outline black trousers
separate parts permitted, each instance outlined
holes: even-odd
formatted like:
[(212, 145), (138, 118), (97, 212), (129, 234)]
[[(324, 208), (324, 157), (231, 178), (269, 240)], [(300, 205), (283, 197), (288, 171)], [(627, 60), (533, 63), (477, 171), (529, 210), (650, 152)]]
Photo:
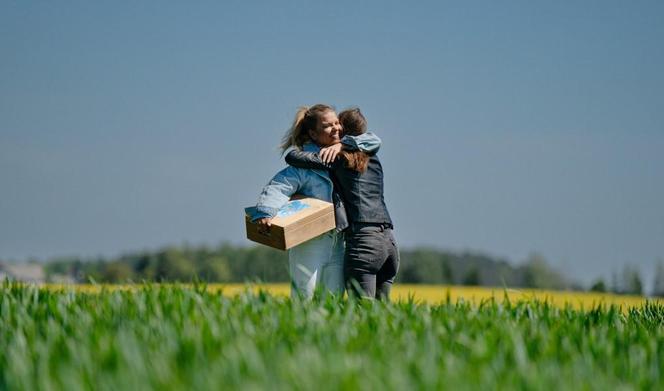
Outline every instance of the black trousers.
[(369, 224), (356, 224), (351, 225), (346, 232), (346, 245), (344, 261), (344, 276), (349, 295), (356, 295), (373, 298), (389, 300), (390, 291), (399, 267), (399, 255), (398, 248), (391, 229), (383, 225)]

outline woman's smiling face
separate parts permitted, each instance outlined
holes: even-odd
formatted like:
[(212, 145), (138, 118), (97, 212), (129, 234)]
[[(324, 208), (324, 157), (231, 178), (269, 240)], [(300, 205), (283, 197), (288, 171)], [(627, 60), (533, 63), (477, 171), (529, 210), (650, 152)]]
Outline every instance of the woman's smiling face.
[(313, 141), (320, 147), (325, 147), (336, 144), (340, 142), (342, 128), (335, 112), (333, 111), (327, 111), (320, 117), (316, 131), (310, 131), (309, 134)]

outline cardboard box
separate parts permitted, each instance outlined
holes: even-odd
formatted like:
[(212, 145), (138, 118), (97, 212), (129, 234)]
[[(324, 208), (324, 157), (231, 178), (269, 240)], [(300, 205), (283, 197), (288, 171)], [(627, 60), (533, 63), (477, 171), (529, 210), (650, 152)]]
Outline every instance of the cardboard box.
[(289, 201), (271, 222), (270, 232), (266, 235), (258, 233), (258, 225), (250, 221), (250, 215), (255, 207), (245, 208), (245, 216), (247, 239), (281, 250), (289, 249), (335, 228), (334, 208), (332, 203), (313, 198), (302, 198)]

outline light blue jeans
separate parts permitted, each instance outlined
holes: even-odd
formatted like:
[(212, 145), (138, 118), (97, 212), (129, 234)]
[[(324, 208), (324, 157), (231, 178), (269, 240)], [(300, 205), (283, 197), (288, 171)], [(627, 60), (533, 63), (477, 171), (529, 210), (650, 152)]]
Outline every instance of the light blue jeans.
[(312, 298), (316, 289), (339, 295), (343, 294), (344, 290), (343, 265), (344, 257), (344, 247), (343, 234), (332, 230), (301, 244), (289, 250), (289, 268), (291, 279), (291, 297), (297, 297)]

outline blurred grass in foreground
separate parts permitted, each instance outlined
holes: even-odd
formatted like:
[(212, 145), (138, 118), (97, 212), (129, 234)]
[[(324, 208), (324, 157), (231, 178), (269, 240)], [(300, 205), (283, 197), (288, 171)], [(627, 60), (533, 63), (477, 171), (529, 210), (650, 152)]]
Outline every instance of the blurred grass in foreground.
[(408, 300), (389, 303), (366, 301), (354, 302), (327, 296), (306, 303), (276, 295), (248, 290), (231, 296), (230, 286), (181, 285), (91, 286), (61, 289), (51, 286), (44, 288), (4, 282), (0, 287), (0, 389), (34, 390), (217, 389), (322, 390), (483, 389), (662, 389), (664, 385), (664, 305), (650, 302), (626, 311), (614, 305), (578, 310), (569, 305), (561, 307), (534, 299), (517, 302), (510, 300), (445, 301), (435, 305)]

